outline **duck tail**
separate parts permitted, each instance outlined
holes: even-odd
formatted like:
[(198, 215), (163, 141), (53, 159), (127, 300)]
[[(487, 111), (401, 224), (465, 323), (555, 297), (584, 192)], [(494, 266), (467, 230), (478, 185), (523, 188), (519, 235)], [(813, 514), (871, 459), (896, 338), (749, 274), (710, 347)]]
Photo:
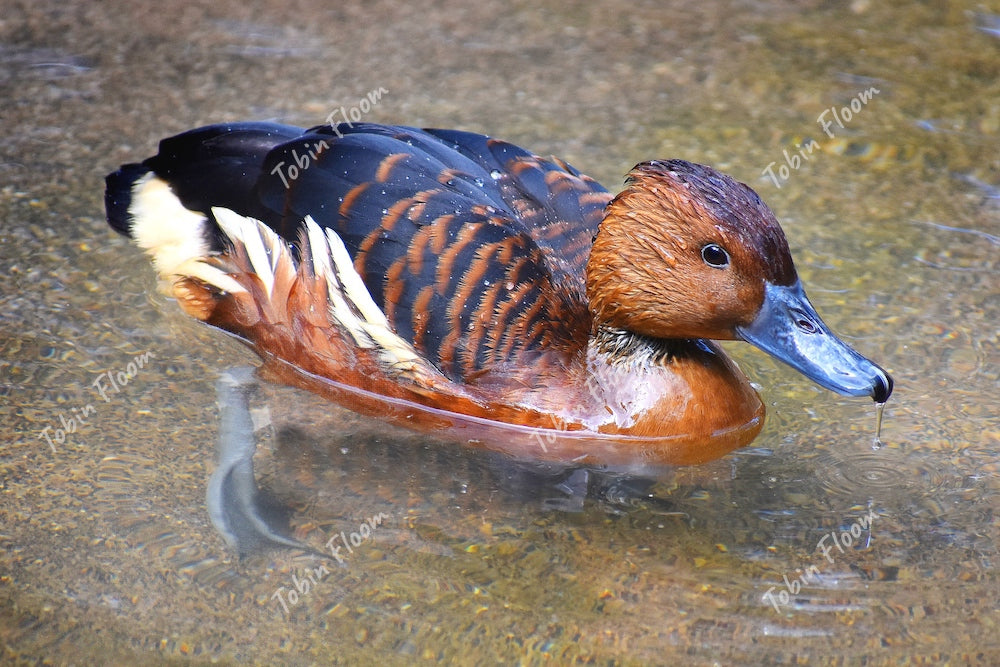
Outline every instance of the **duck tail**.
[(129, 237), (132, 224), (129, 210), (132, 200), (132, 188), (135, 183), (149, 172), (148, 168), (140, 164), (127, 164), (106, 177), (105, 204), (107, 219), (111, 227), (121, 234)]
[[(162, 140), (157, 154), (140, 164), (127, 164), (106, 177), (105, 204), (108, 222), (117, 232), (136, 239), (150, 233), (149, 227), (172, 224), (172, 218), (156, 214), (157, 208), (142, 200), (143, 195), (154, 194), (146, 186), (151, 174), (168, 185), (171, 192), (179, 201), (181, 206), (214, 222), (211, 207), (223, 207), (260, 220), (267, 220), (273, 213), (264, 208), (255, 194), (255, 186), (269, 152), (277, 146), (302, 135), (302, 128), (272, 123), (250, 122), (206, 126)], [(214, 250), (222, 250), (222, 236), (217, 227), (211, 224), (200, 230)]]

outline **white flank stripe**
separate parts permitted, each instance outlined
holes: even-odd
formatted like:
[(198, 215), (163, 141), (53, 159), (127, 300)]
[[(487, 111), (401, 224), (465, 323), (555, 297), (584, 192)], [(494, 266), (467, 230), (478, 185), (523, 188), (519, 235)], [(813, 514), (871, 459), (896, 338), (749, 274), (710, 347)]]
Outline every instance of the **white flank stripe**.
[(314, 270), (316, 275), (325, 279), (328, 288), (329, 310), (330, 314), (354, 339), (357, 345), (366, 349), (374, 347), (374, 343), (364, 330), (360, 319), (356, 316), (345, 298), (344, 291), (337, 272), (331, 264), (331, 252), (326, 238), (320, 228), (310, 216), (306, 216), (304, 222), (310, 247), (310, 253), (313, 258)]
[[(413, 371), (415, 365), (424, 365), (414, 347), (393, 332), (383, 311), (378, 307), (357, 271), (342, 240), (334, 230), (326, 229), (326, 237), (330, 250), (330, 255), (336, 268), (337, 276), (343, 286), (343, 294), (363, 316), (364, 320), (360, 320), (352, 315), (352, 319), (378, 346), (381, 359), (391, 366), (399, 365)], [(307, 217), (305, 222), (314, 224), (311, 217)]]
[(345, 295), (357, 308), (368, 323), (377, 324), (388, 327), (388, 322), (380, 308), (376, 305), (362, 279), (355, 269), (349, 254), (340, 237), (332, 229), (326, 229), (326, 236), (329, 243), (332, 258), (338, 274), (344, 288)]
[(315, 273), (326, 278), (333, 274), (326, 242), (320, 228), (310, 216), (306, 216), (304, 222), (306, 226), (308, 240), (310, 245), (314, 268)]
[(265, 247), (265, 235), (268, 247), (273, 248), (277, 239), (275, 233), (261, 222), (253, 218), (240, 215), (229, 209), (221, 207), (213, 207), (212, 211), (222, 231), (231, 239), (238, 240), (245, 248), (255, 274), (259, 277), (266, 287), (268, 296), (273, 295), (274, 279), (274, 263), (277, 258), (271, 255)]
[[(330, 315), (354, 340), (359, 347), (377, 350), (380, 360), (397, 373), (410, 375), (413, 380), (426, 373), (438, 375), (437, 371), (418, 355), (412, 345), (393, 332), (384, 313), (375, 302), (357, 271), (341, 238), (332, 229), (322, 230), (311, 216), (305, 216), (304, 223), (315, 275), (327, 283)], [(247, 291), (228, 274), (205, 261), (211, 256), (207, 217), (185, 208), (163, 180), (151, 174), (140, 178), (133, 187), (133, 203), (129, 211), (133, 219), (132, 233), (138, 245), (150, 254), (162, 279), (180, 276), (195, 278), (230, 293), (241, 293)], [(291, 253), (288, 244), (262, 222), (222, 207), (213, 207), (212, 212), (222, 232), (233, 244), (245, 247), (253, 271), (266, 287), (268, 296), (273, 297), (276, 267), (281, 253)]]

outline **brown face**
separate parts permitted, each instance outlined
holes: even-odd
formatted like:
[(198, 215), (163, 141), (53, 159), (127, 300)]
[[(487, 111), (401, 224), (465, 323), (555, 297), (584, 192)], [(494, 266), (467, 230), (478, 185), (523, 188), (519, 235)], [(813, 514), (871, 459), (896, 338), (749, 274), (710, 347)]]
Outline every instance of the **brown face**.
[(750, 188), (711, 168), (677, 160), (641, 163), (630, 172), (624, 191), (611, 202), (594, 244), (587, 268), (587, 291), (596, 322), (655, 337), (732, 339), (737, 337), (734, 328), (754, 321), (764, 300), (765, 283), (791, 286), (797, 278), (785, 238), (772, 212)]

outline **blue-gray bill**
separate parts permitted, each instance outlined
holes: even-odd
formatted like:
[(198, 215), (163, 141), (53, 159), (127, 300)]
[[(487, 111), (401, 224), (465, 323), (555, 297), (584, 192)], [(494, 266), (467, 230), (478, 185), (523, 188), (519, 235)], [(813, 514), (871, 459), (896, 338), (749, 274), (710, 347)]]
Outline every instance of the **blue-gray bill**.
[(884, 403), (892, 393), (893, 381), (886, 371), (857, 352), (841, 340), (826, 326), (807, 298), (800, 282), (796, 281), (792, 286), (767, 285), (764, 302), (756, 318), (749, 325), (737, 327), (736, 332), (739, 337), (791, 366), (825, 388), (849, 396), (870, 396), (878, 403)]

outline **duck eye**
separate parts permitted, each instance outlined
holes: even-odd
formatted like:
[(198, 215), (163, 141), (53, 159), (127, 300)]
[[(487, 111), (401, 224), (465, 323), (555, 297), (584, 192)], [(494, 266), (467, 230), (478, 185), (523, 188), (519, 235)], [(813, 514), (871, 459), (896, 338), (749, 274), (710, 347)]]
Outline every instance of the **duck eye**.
[(722, 247), (717, 244), (712, 243), (703, 247), (701, 253), (705, 263), (714, 268), (724, 268), (730, 263), (730, 258), (727, 252)]

